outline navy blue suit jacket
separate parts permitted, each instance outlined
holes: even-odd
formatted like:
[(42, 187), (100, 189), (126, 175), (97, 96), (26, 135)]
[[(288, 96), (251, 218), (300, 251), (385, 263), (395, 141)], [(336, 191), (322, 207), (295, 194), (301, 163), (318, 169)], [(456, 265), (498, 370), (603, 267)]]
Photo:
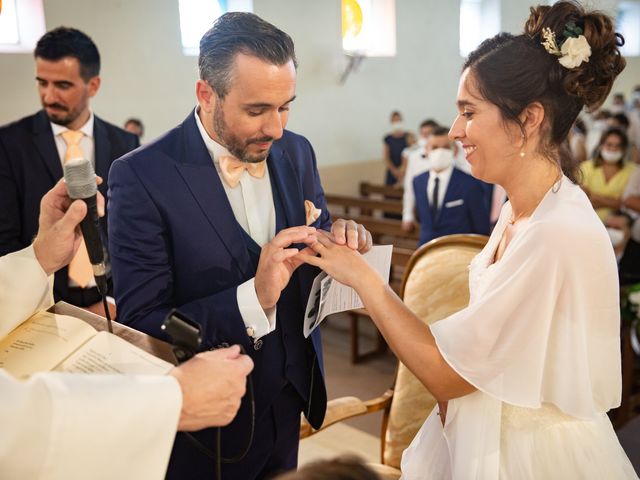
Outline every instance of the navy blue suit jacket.
[[(246, 331), (236, 300), (237, 286), (255, 276), (260, 249), (245, 233), (236, 220), (218, 174), (198, 129), (192, 112), (183, 123), (159, 139), (116, 161), (110, 170), (110, 192), (109, 238), (115, 294), (121, 322), (167, 341), (160, 327), (169, 310), (175, 307), (202, 325), (205, 350), (224, 344), (242, 344), (253, 358), (257, 416), (263, 415), (284, 383), (292, 384), (306, 405), (305, 415), (316, 428), (322, 423), (326, 407), (320, 336), (318, 329), (306, 340), (302, 334), (304, 310), (313, 279), (319, 271), (307, 265), (298, 268), (277, 304), (277, 329), (263, 338), (264, 347), (256, 352)], [(312, 225), (329, 230), (330, 220), (311, 145), (306, 139), (286, 130), (283, 137), (273, 144), (267, 161), (274, 194), (277, 229), (306, 224), (304, 201), (309, 200), (322, 210), (322, 216)], [(240, 445), (247, 437), (248, 425), (242, 406), (240, 415), (223, 432), (223, 449), (230, 444)], [(197, 434), (210, 446), (212, 437), (206, 430)], [(202, 455), (192, 448), (194, 457)]]
[(431, 240), (445, 235), (461, 233), (473, 233), (486, 235), (490, 234), (489, 205), (483, 183), (454, 167), (443, 201), (435, 218), (433, 218), (427, 193), (427, 188), (430, 171), (415, 177), (413, 181), (418, 217), (420, 224), (420, 233), (419, 246)]
[[(0, 128), (0, 256), (19, 250), (31, 244), (38, 230), (38, 221), (41, 199), (64, 174), (48, 116), (42, 111)], [(138, 137), (94, 116), (94, 143), (96, 174), (102, 177), (104, 181), (98, 188), (106, 198), (109, 168), (115, 159), (136, 148), (139, 144)], [(68, 288), (68, 274), (66, 266), (55, 274), (54, 294), (55, 300), (66, 299)], [(106, 234), (106, 218), (102, 218), (104, 234)]]

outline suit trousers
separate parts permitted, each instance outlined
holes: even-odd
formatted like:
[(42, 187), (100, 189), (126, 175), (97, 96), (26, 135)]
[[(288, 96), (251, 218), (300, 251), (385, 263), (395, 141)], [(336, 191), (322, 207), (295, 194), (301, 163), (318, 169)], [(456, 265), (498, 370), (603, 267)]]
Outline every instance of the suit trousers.
[[(300, 416), (305, 404), (291, 384), (287, 384), (281, 391), (272, 404), (256, 421), (253, 442), (247, 456), (237, 463), (222, 463), (222, 480), (258, 480), (269, 479), (297, 467), (300, 421)], [(182, 434), (178, 434), (166, 478), (170, 480), (215, 480), (215, 462), (200, 453), (201, 461), (208, 464), (206, 468), (194, 467), (193, 463), (182, 465), (179, 459), (187, 459), (194, 460), (194, 455), (188, 450), (198, 451)], [(236, 456), (245, 448), (249, 433), (249, 428), (247, 424), (247, 436), (240, 439), (234, 439), (232, 448), (225, 444), (224, 429), (222, 435), (222, 456)], [(203, 476), (193, 476), (195, 471), (209, 470), (210, 474)], [(214, 452), (215, 441), (207, 446)]]

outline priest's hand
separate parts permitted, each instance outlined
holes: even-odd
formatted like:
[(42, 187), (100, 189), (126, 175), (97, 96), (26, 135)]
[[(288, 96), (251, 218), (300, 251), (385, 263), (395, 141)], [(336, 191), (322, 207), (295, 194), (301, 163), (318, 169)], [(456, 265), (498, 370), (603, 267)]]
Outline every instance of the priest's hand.
[(227, 425), (234, 419), (246, 390), (246, 378), (253, 368), (253, 363), (250, 357), (240, 354), (240, 348), (236, 345), (228, 348), (201, 353), (184, 363), (172, 369), (169, 374), (177, 379), (182, 391), (182, 408), (178, 426), (178, 430), (185, 431), (194, 431), (209, 427)]
[[(73, 201), (69, 198), (64, 180), (62, 178), (51, 190), (44, 195), (41, 201), (38, 233), (33, 243), (34, 252), (36, 257), (46, 274), (50, 275), (70, 262), (79, 246), (81, 239), (79, 224), (86, 215), (87, 209), (85, 202), (78, 200)], [(98, 191), (97, 197), (99, 214), (104, 216), (104, 199)], [(102, 183), (102, 179), (97, 176), (97, 184)]]

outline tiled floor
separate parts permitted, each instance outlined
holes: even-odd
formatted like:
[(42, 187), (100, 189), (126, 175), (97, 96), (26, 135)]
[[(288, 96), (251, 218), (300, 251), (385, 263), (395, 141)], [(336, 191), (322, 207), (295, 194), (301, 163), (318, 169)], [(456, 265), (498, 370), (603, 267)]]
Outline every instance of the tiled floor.
[[(345, 396), (355, 396), (364, 400), (376, 397), (384, 392), (392, 385), (397, 361), (391, 353), (353, 366), (350, 361), (349, 317), (337, 315), (325, 320), (322, 327), (326, 380), (329, 400)], [(330, 427), (326, 430), (302, 441), (300, 446), (299, 463), (303, 464), (319, 458), (330, 458), (340, 454), (355, 453), (368, 462), (379, 462), (379, 441), (382, 413), (378, 412), (366, 416), (358, 417)], [(372, 345), (375, 338), (375, 329), (371, 324), (367, 325), (365, 320), (360, 321), (362, 349), (367, 349)]]

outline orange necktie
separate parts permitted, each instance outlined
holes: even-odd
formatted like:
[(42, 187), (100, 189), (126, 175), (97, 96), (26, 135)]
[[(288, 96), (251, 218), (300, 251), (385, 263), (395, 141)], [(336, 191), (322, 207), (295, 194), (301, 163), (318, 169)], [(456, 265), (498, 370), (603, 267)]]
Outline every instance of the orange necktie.
[(252, 177), (261, 178), (264, 176), (266, 168), (266, 161), (262, 161), (257, 163), (244, 162), (230, 155), (224, 155), (219, 157), (219, 163), (223, 180), (233, 189), (239, 182), (242, 174), (246, 169)]
[[(89, 284), (93, 277), (93, 273), (92, 266), (89, 259), (84, 239), (82, 237), (81, 243), (75, 255), (69, 264), (68, 271), (69, 278), (76, 282), (80, 287), (85, 288)], [(67, 146), (67, 149), (64, 158), (64, 163), (73, 159), (84, 158), (84, 154), (80, 145), (80, 141), (84, 136), (83, 132), (68, 130), (61, 134)]]

